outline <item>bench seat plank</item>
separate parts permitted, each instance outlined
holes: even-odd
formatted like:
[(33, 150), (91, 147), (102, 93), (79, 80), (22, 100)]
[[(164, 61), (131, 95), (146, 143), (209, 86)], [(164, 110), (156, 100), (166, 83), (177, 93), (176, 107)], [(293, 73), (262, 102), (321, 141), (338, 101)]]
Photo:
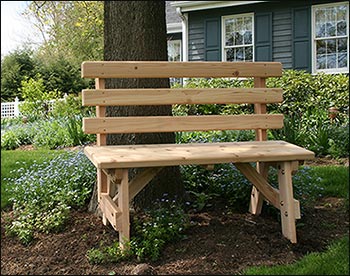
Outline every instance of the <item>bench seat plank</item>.
[(89, 146), (85, 147), (84, 152), (97, 168), (103, 169), (114, 168), (125, 168), (148, 167), (200, 164), (236, 163), (259, 162), (293, 161), (314, 159), (314, 153), (301, 147), (295, 145), (284, 141), (251, 141), (247, 142), (211, 143), (175, 144), (136, 145), (106, 146)]

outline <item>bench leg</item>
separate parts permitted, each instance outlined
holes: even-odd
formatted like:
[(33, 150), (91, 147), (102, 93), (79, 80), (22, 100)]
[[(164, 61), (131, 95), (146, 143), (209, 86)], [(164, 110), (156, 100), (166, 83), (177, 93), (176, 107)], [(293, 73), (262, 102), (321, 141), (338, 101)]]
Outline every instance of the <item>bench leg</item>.
[(293, 162), (282, 162), (278, 164), (278, 180), (280, 196), (280, 206), (282, 229), (282, 234), (287, 238), (293, 243), (297, 242), (296, 234), (295, 215), (293, 193), (292, 180)]
[[(102, 193), (107, 193), (108, 184), (107, 180), (107, 176), (101, 169), (97, 169), (97, 179), (98, 203), (100, 203)], [(104, 213), (102, 213), (102, 220), (104, 225), (107, 225), (107, 219)]]
[(129, 190), (128, 173), (128, 169), (123, 169), (116, 173), (121, 175), (121, 181), (117, 184), (118, 190), (118, 206), (121, 212), (121, 215), (118, 220), (119, 228), (118, 226), (119, 234), (119, 241), (121, 249), (123, 250), (127, 249), (128, 245), (128, 243), (130, 240), (130, 226), (129, 203)]
[[(264, 198), (264, 197), (255, 186), (252, 187), (250, 203), (249, 208), (249, 212), (252, 214), (256, 215), (260, 215), (261, 214)], [(257, 164), (257, 170), (267, 181), (268, 175), (268, 171), (269, 167), (268, 164), (259, 162)]]

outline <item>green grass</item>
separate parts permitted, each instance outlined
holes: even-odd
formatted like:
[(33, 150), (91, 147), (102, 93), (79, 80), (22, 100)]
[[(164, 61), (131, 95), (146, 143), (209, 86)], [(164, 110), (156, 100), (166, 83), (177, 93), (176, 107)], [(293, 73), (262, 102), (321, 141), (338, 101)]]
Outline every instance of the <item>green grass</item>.
[(41, 163), (49, 160), (60, 154), (64, 150), (47, 150), (42, 149), (38, 150), (25, 151), (15, 150), (2, 150), (1, 153), (1, 210), (9, 205), (9, 201), (8, 200), (9, 196), (6, 191), (6, 185), (8, 185), (6, 178), (18, 176), (16, 172), (19, 168), (29, 168), (34, 162)]
[(311, 253), (307, 255), (299, 261), (289, 265), (281, 265), (270, 267), (265, 266), (259, 267), (253, 267), (248, 269), (244, 271), (243, 275), (349, 275), (349, 237), (346, 236), (330, 245), (326, 251), (321, 253)]
[(318, 167), (312, 167), (312, 170), (315, 175), (322, 178), (320, 185), (324, 188), (323, 196), (329, 196), (343, 198), (349, 198), (349, 167), (341, 166), (320, 166)]

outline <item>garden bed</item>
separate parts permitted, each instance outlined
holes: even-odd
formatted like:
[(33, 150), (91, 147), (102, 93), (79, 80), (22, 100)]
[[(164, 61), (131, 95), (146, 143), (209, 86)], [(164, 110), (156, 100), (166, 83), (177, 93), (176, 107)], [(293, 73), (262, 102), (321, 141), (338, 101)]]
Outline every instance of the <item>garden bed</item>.
[[(140, 273), (151, 274), (236, 274), (249, 267), (257, 265), (274, 265), (290, 263), (298, 260), (306, 254), (312, 252), (324, 251), (332, 241), (349, 234), (349, 215), (344, 206), (343, 200), (334, 198), (323, 198), (314, 206), (306, 209), (304, 217), (298, 221), (297, 231), (299, 242), (294, 245), (282, 237), (277, 215), (265, 212), (259, 217), (255, 217), (247, 213), (239, 213), (231, 212), (218, 202), (215, 207), (190, 215), (192, 225), (186, 232), (186, 238), (173, 244), (169, 244), (165, 249), (160, 260), (148, 263)], [(99, 247), (102, 241), (107, 246), (117, 239), (117, 233), (110, 227), (103, 226), (101, 219), (87, 212), (73, 212), (65, 230), (61, 233), (55, 234), (37, 234), (33, 243), (26, 247), (12, 237), (8, 237), (5, 233), (6, 217), (12, 214), (8, 212), (2, 214), (1, 223), (1, 275), (27, 274), (38, 275), (77, 275), (98, 274), (102, 275), (131, 274), (139, 263), (136, 259), (115, 264), (107, 264), (93, 265), (89, 263), (86, 254), (89, 249)]]

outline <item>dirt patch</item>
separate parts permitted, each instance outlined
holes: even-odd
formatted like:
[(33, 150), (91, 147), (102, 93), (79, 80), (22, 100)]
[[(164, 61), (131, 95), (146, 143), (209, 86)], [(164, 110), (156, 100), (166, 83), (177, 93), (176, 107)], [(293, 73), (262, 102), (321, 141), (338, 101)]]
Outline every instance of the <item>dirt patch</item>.
[(327, 157), (318, 157), (313, 160), (306, 160), (304, 163), (304, 165), (315, 166), (332, 166), (336, 165), (349, 166), (349, 158), (338, 158), (336, 159), (329, 156), (325, 156)]
[[(149, 262), (147, 266), (148, 273), (159, 274), (236, 274), (248, 267), (258, 265), (273, 265), (291, 263), (311, 252), (323, 251), (333, 240), (349, 234), (349, 214), (343, 200), (335, 198), (321, 199), (315, 206), (306, 208), (302, 219), (297, 221), (297, 228), (298, 244), (292, 244), (282, 236), (278, 213), (265, 212), (259, 217), (244, 213), (237, 213), (219, 205), (200, 213), (191, 214), (192, 225), (186, 232), (186, 238), (173, 244), (169, 244), (165, 249), (160, 260), (156, 262)], [(23, 246), (15, 238), (7, 236), (5, 232), (6, 218), (10, 213), (3, 213), (1, 219), (1, 275), (25, 274), (30, 275), (107, 275), (111, 273), (122, 275), (130, 275), (139, 264), (137, 260), (132, 260), (116, 264), (94, 265), (89, 264), (86, 254), (89, 249), (98, 247), (101, 242), (109, 245), (119, 237), (112, 228), (103, 225), (101, 219), (90, 213), (73, 211), (68, 225), (62, 233), (54, 234), (38, 234), (31, 246)]]

